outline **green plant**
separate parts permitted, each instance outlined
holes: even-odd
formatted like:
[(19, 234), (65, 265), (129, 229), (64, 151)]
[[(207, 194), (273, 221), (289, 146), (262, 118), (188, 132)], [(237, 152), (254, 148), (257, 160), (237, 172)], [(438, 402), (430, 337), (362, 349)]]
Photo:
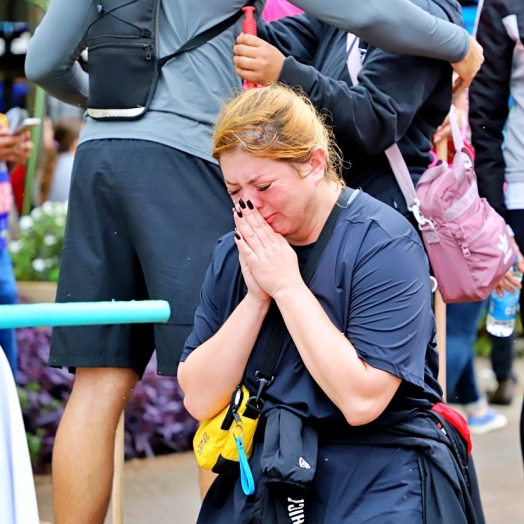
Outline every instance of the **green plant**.
[(9, 243), (9, 249), (12, 258), (15, 277), (18, 281), (49, 281), (54, 282), (58, 280), (60, 256), (62, 249), (67, 210), (67, 204), (47, 202), (40, 207), (35, 208), (30, 214), (21, 218), (19, 224), (21, 232), (19, 238)]
[(475, 345), (475, 354), (478, 356), (488, 357), (491, 352), (491, 342), (488, 334), (484, 329), (479, 332)]
[[(51, 328), (38, 328), (30, 327), (16, 329), (19, 364), (17, 376), (18, 392), (34, 473), (49, 473), (57, 428), (72, 389), (74, 376), (65, 369), (47, 366), (51, 336)], [(176, 378), (157, 375), (155, 354), (148, 365), (141, 381), (136, 385), (125, 412), (125, 455), (127, 459), (152, 456), (191, 449), (197, 423), (186, 410), (183, 403), (183, 395)], [(4, 519), (0, 518), (0, 523), (4, 524)]]

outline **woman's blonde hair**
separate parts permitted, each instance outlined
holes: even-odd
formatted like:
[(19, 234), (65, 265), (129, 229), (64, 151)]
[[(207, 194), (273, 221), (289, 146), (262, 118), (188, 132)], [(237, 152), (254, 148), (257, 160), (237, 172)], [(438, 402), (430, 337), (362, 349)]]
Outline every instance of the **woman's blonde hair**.
[(234, 98), (222, 108), (214, 129), (212, 155), (219, 161), (222, 154), (237, 147), (255, 157), (264, 158), (298, 164), (307, 162), (316, 148), (321, 147), (326, 150), (326, 159), (325, 178), (342, 182), (340, 174), (342, 163), (341, 156), (334, 140), (332, 132), (325, 124), (309, 99), (302, 93), (280, 84), (271, 84), (263, 88), (250, 90)]

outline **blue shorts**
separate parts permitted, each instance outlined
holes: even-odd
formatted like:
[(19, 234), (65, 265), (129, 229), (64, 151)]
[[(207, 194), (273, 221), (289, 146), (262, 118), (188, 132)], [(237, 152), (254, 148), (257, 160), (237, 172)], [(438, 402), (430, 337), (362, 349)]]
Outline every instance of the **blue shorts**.
[(156, 348), (159, 374), (175, 375), (183, 345), (192, 328), (194, 312), (199, 302), (199, 291), (217, 239), (234, 227), (231, 211), (232, 204), (218, 166), (164, 145), (144, 140), (105, 139), (89, 141), (80, 145), (76, 154), (71, 185), (66, 230), (57, 293), (57, 302), (162, 299), (170, 302), (171, 316), (166, 324), (144, 324), (64, 327), (54, 328), (49, 364), (56, 367), (112, 367), (133, 368), (141, 377), (152, 354)]

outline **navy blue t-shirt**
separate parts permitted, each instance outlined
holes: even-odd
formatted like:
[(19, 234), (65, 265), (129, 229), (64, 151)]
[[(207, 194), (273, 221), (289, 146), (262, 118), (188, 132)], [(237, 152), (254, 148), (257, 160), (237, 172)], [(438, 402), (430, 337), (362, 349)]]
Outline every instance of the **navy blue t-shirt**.
[[(387, 409), (371, 425), (387, 425), (406, 418), (413, 409), (430, 407), (441, 400), (441, 389), (437, 381), (438, 355), (434, 346), (435, 327), (432, 309), (428, 260), (418, 234), (406, 219), (393, 209), (360, 191), (339, 217), (332, 236), (323, 253), (309, 287), (335, 326), (347, 336), (361, 358), (373, 367), (384, 370), (402, 379), (402, 383)], [(215, 334), (245, 295), (246, 291), (232, 234), (228, 234), (218, 241), (201, 293), (201, 303), (195, 314), (194, 330), (187, 340), (181, 359), (185, 360), (191, 352)], [(285, 340), (273, 382), (264, 390), (265, 410), (281, 405), (301, 416), (324, 421), (345, 421), (343, 415), (319, 387), (308, 372), (289, 334)], [(257, 389), (256, 377), (271, 331), (271, 318), (266, 318), (246, 368), (244, 383), (254, 393)], [(297, 250), (300, 258), (308, 257), (308, 247)]]

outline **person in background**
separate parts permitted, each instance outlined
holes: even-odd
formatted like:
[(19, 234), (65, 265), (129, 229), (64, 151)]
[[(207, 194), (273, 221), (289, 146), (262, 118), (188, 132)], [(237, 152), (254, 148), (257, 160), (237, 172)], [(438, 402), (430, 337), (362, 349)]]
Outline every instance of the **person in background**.
[(480, 435), (505, 427), (508, 423), (506, 416), (489, 407), (484, 393), (479, 390), (475, 369), (475, 345), (480, 321), (485, 310), (486, 301), (478, 302), (448, 304), (446, 310), (446, 374), (447, 402), (460, 404), (467, 413), (468, 424), (472, 433)]
[[(219, 167), (211, 155), (212, 127), (223, 99), (241, 86), (230, 58), (235, 38), (241, 31), (241, 19), (210, 41), (169, 61), (163, 68), (148, 112), (140, 119), (122, 122), (97, 121), (89, 118), (82, 130), (75, 158), (57, 297), (58, 301), (167, 299), (170, 303), (172, 315), (166, 324), (100, 327), (67, 327), (54, 329), (49, 364), (77, 369), (72, 393), (59, 426), (53, 452), (53, 491), (56, 524), (103, 523), (110, 497), (113, 468), (114, 437), (118, 420), (153, 351), (157, 350), (158, 374), (176, 375), (181, 350), (191, 330), (201, 284), (217, 238), (233, 227), (229, 200)], [(407, 0), (390, 0), (386, 11), (383, 0), (332, 0), (293, 0), (298, 7), (394, 52), (420, 53), (451, 62), (467, 85), (483, 62), (480, 46), (461, 28), (432, 16)], [(108, 14), (100, 3), (82, 0), (73, 4), (68, 0), (53, 0), (28, 45), (25, 75), (61, 101), (86, 108), (90, 79), (77, 60), (85, 48), (88, 28), (97, 19)], [(215, 0), (206, 4), (206, 9), (196, 9), (194, 0), (161, 1), (159, 20), (159, 57), (173, 53), (197, 34), (239, 12), (244, 0)], [(254, 3), (260, 13), (265, 1), (261, 0)]]
[[(493, 397), (493, 393), (480, 391), (475, 370), (475, 346), (480, 322), (486, 310), (487, 301), (473, 303), (451, 304), (447, 306), (446, 323), (446, 372), (447, 400), (462, 405), (467, 414), (470, 430), (476, 434), (484, 434), (505, 427), (508, 419), (496, 410), (489, 407), (488, 402), (497, 401), (500, 392)], [(468, 89), (452, 97), (457, 119), (466, 145), (475, 156), (474, 148), (471, 144), (471, 132), (468, 120)], [(504, 355), (512, 355), (512, 340), (490, 336), (492, 345), (491, 358), (493, 369), (500, 376), (500, 363)], [(434, 134), (433, 140), (437, 150), (444, 140), (447, 146), (447, 161), (452, 163), (455, 152), (451, 135), (449, 116)], [(477, 2), (473, 0), (462, 1), (464, 21), (469, 32), (475, 34), (477, 23)], [(500, 285), (506, 285), (504, 278)], [(511, 367), (512, 358), (508, 360)]]
[(68, 199), (74, 158), (78, 142), (80, 131), (84, 124), (83, 119), (74, 117), (62, 117), (53, 124), (50, 120), (47, 121), (50, 128), (47, 132), (51, 134), (49, 143), (46, 147), (42, 171), (40, 175), (39, 186), (39, 203), (42, 204), (46, 201), (57, 202), (66, 202)]
[[(472, 134), (472, 141), (476, 151), (476, 171), (480, 194), (486, 197), (491, 205), (504, 217), (513, 230), (520, 252), (524, 251), (524, 47), (524, 3), (517, 0), (484, 0), (478, 21), (477, 35), (486, 52), (486, 60), (469, 91), (469, 118)], [(511, 372), (512, 353), (506, 354), (502, 367), (506, 367), (506, 376), (496, 376), (500, 383), (495, 398), (504, 402), (512, 398), (515, 379)], [(520, 436), (522, 451), (524, 458), (524, 407), (523, 403), (520, 427)], [(524, 293), (520, 293), (521, 315), (524, 307)]]
[[(9, 224), (9, 215), (13, 206), (13, 199), (11, 185), (9, 177), (9, 170), (17, 165), (26, 163), (32, 148), (31, 136), (29, 132), (14, 134), (12, 130), (8, 129), (8, 122), (4, 115), (0, 115), (0, 304), (15, 304), (17, 300), (17, 287), (13, 272), (11, 259), (7, 247)], [(15, 333), (15, 329), (0, 329), (0, 345), (5, 353), (16, 381), (17, 363), (17, 351)]]
[[(493, 390), (487, 390), (487, 399), (490, 404), (503, 405), (510, 405), (513, 399), (516, 382), (516, 377), (513, 367), (515, 334), (508, 337), (496, 337), (489, 334), (491, 346), (490, 356), (491, 366), (497, 382), (497, 387)], [(471, 128), (469, 124), (469, 102), (468, 98), (469, 90), (465, 90), (453, 97), (453, 103), (460, 126), (463, 131), (464, 138), (467, 145), (475, 156), (475, 150), (471, 143)], [(461, 0), (465, 25), (469, 32), (475, 35), (477, 31), (478, 21), (478, 2), (474, 0)], [(453, 147), (448, 118), (445, 123), (437, 131), (434, 136), (434, 141), (436, 145), (443, 139), (448, 140), (448, 148), (450, 152), (450, 162), (452, 157)], [(482, 183), (479, 189), (481, 196), (487, 197), (493, 206), (493, 203), (488, 194), (493, 191)], [(477, 170), (484, 171), (486, 163), (486, 156), (481, 154), (480, 164)], [(476, 379), (467, 378), (470, 383), (476, 383)], [(484, 306), (488, 306), (489, 301), (485, 301)]]

